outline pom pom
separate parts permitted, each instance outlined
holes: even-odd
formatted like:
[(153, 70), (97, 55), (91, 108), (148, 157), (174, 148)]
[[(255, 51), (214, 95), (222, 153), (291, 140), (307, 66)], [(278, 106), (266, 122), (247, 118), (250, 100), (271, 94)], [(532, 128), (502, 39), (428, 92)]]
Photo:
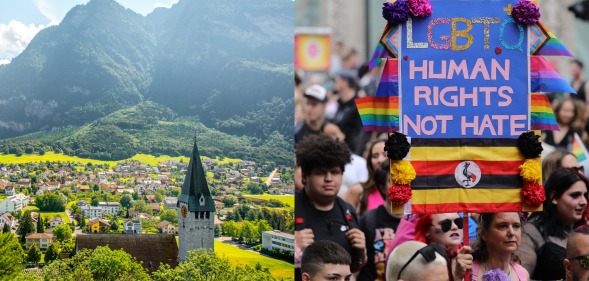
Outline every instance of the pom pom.
[(407, 161), (402, 160), (395, 163), (391, 166), (392, 179), (391, 179), (393, 183), (401, 185), (406, 185), (415, 179), (416, 173), (413, 166)]
[(527, 159), (523, 164), (519, 166), (520, 171), (520, 175), (523, 177), (524, 181), (534, 183), (539, 182), (541, 179), (542, 174), (541, 171), (541, 167), (539, 163), (533, 159)]
[(523, 202), (528, 205), (536, 208), (542, 205), (542, 204), (546, 198), (544, 188), (539, 184), (537, 183), (525, 182), (521, 190), (521, 197)]
[(385, 2), (383, 5), (385, 6), (382, 8), (383, 12), (382, 13), (384, 18), (392, 25), (397, 25), (403, 23), (407, 21), (410, 15), (409, 10), (407, 3), (403, 0), (398, 0), (393, 3)]
[(412, 193), (410, 186), (406, 184), (404, 185), (396, 185), (396, 184), (389, 188), (388, 193), (389, 198), (392, 204), (399, 205), (405, 204), (406, 203), (411, 199)]
[(526, 132), (521, 134), (518, 139), (516, 143), (520, 151), (525, 157), (527, 159), (531, 159), (539, 157), (543, 150), (542, 145), (539, 141), (540, 136), (536, 136), (532, 130), (531, 132)]
[(432, 14), (432, 6), (429, 1), (430, 0), (409, 0), (408, 3), (408, 7), (411, 12), (414, 16), (425, 17), (426, 17)]
[(385, 147), (384, 149), (387, 153), (387, 157), (392, 160), (401, 160), (406, 157), (409, 151), (411, 146), (408, 141), (405, 135), (401, 133), (395, 132), (389, 136), (387, 141), (385, 143)]
[(541, 15), (538, 7), (534, 4), (527, 0), (520, 0), (513, 8), (512, 13), (514, 20), (519, 23), (524, 24), (531, 24), (535, 23), (540, 19)]

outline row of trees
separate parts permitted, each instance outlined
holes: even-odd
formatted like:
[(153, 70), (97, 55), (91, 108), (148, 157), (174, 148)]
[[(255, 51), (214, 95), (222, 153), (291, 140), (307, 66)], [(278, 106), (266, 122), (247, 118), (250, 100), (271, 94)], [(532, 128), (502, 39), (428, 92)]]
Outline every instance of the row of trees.
[(228, 213), (225, 218), (227, 220), (232, 220), (236, 222), (262, 220), (266, 220), (273, 229), (277, 229), (283, 231), (294, 231), (294, 210), (287, 211), (287, 210), (264, 208), (258, 209), (254, 209), (250, 208), (246, 201), (242, 201), (243, 204), (235, 207), (233, 211)]
[(254, 245), (260, 242), (263, 231), (272, 231), (273, 229), (266, 220), (258, 220), (254, 221), (245, 221), (241, 222), (227, 221), (224, 222), (222, 228), (222, 232), (224, 236), (231, 236), (233, 239), (241, 241), (249, 245)]

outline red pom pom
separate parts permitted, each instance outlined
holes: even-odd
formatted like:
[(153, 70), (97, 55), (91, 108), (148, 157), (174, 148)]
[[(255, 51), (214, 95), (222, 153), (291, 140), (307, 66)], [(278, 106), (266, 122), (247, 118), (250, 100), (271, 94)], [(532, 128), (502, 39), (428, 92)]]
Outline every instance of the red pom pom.
[(525, 182), (521, 190), (521, 195), (522, 201), (528, 205), (536, 208), (542, 205), (545, 199), (545, 191), (541, 184), (529, 182)]
[(405, 204), (406, 203), (411, 199), (412, 193), (411, 189), (409, 185), (396, 185), (396, 184), (389, 188), (388, 193), (389, 198), (392, 204), (399, 205)]

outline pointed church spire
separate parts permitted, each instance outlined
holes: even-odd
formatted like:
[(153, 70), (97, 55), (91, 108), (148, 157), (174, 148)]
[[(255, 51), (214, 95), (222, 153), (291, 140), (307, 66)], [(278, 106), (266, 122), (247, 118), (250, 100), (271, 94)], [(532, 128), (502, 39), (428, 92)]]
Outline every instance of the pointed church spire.
[(193, 212), (197, 211), (214, 212), (216, 211), (214, 203), (210, 193), (206, 179), (206, 174), (204, 171), (196, 142), (196, 136), (195, 134), (194, 145), (188, 167), (180, 195), (178, 199), (179, 202), (184, 202), (188, 204), (188, 211)]

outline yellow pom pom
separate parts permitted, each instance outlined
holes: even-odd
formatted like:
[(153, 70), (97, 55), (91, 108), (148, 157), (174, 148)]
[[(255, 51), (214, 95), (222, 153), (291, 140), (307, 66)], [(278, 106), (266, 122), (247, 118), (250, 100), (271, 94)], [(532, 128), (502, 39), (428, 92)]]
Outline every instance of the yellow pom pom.
[(535, 183), (541, 181), (541, 179), (542, 173), (540, 164), (535, 160), (533, 159), (527, 159), (523, 164), (519, 166), (520, 172), (521, 170), (520, 175), (522, 176), (525, 181)]
[(408, 162), (404, 160), (398, 161), (393, 161), (393, 165), (391, 167), (392, 179), (391, 179), (393, 183), (403, 185), (408, 184), (415, 179), (416, 173), (413, 166)]

